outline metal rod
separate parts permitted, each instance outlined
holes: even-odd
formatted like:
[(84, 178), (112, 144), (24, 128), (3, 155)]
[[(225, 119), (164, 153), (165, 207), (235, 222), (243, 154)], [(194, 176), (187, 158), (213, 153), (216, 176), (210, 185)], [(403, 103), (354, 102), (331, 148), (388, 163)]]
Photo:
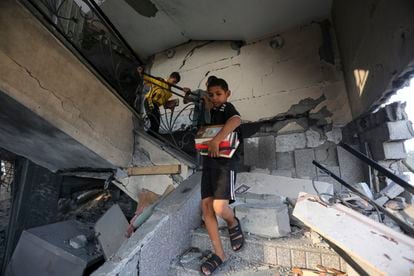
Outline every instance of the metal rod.
[(413, 194), (414, 194), (414, 187), (403, 179), (396, 175), (391, 172), (376, 162), (360, 152), (354, 149), (348, 145), (342, 142), (340, 142), (340, 146), (353, 155), (362, 161), (375, 169), (380, 172), (385, 176), (392, 180), (406, 190)]
[(360, 192), (355, 188), (346, 182), (328, 169), (313, 159), (312, 163), (344, 186), (353, 192), (372, 205), (376, 207), (380, 210), (386, 215), (393, 220), (400, 226), (403, 231), (407, 233), (408, 236), (414, 237), (414, 228), (413, 228), (408, 224), (398, 218), (382, 206), (378, 204), (374, 201)]

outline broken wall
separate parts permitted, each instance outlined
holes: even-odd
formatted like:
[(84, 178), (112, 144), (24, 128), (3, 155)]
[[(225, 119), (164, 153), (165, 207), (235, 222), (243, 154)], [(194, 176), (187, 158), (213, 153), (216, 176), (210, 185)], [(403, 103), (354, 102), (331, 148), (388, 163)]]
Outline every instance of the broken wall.
[[(332, 122), (337, 125), (345, 125), (351, 118), (350, 111), (342, 73), (336, 49), (335, 39), (330, 28), (326, 31), (322, 28), (323, 24), (313, 23), (281, 33), (280, 36), (283, 40), (283, 46), (279, 48), (271, 48), (272, 37), (248, 43), (240, 48), (234, 42), (224, 41), (195, 41), (156, 55), (151, 68), (151, 75), (166, 77), (173, 71), (180, 72), (182, 79), (179, 85), (194, 90), (198, 88), (205, 89), (205, 83), (208, 77), (214, 75), (226, 79), (232, 92), (230, 100), (240, 112), (244, 121), (256, 121), (275, 117), (276, 115), (288, 112), (293, 105), (299, 104), (298, 108), (303, 107), (301, 100), (307, 99), (311, 100), (322, 99), (309, 113), (316, 113), (324, 109), (328, 110), (327, 122)], [(185, 111), (177, 125), (189, 124), (188, 111)], [(333, 54), (332, 60), (333, 64), (326, 62), (325, 50)], [(324, 36), (324, 32), (330, 36)]]
[(344, 65), (344, 71), (349, 98), (353, 116), (357, 117), (368, 110), (372, 111), (387, 100), (389, 96), (404, 85), (414, 73), (414, 28), (414, 2), (409, 0), (397, 1), (360, 1), (356, 0), (348, 1), (342, 1), (334, 0), (332, 14), (342, 60)]
[(12, 104), (4, 104), (0, 112), (3, 121), (0, 131), (0, 145), (11, 151), (24, 156), (52, 170), (80, 167), (96, 167), (127, 166), (131, 160), (133, 151), (133, 130), (132, 113), (99, 79), (66, 48), (61, 44), (43, 27), (39, 21), (15, 1), (8, 0), (0, 2), (0, 96)]

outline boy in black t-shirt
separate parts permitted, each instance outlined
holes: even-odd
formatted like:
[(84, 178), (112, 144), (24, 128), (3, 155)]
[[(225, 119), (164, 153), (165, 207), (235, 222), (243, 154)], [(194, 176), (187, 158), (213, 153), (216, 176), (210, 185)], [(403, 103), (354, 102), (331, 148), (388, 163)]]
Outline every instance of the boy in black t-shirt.
[(235, 170), (239, 159), (241, 145), (231, 159), (219, 157), (219, 143), (230, 133), (234, 131), (238, 132), (238, 136), (241, 141), (240, 129), (241, 119), (240, 115), (233, 105), (227, 101), (231, 93), (225, 80), (217, 78), (208, 83), (208, 96), (213, 106), (211, 110), (211, 125), (223, 124), (224, 125), (220, 132), (208, 143), (209, 156), (205, 157), (203, 161), (203, 170), (201, 186), (202, 208), (205, 224), (214, 249), (214, 251), (200, 267), (201, 271), (204, 275), (210, 275), (226, 259), (219, 235), (218, 226), (216, 215), (222, 217), (227, 223), (232, 249), (236, 251), (240, 250), (244, 243), (244, 238), (239, 220), (235, 216), (233, 211), (229, 204), (235, 200), (235, 194), (234, 189), (236, 174)]

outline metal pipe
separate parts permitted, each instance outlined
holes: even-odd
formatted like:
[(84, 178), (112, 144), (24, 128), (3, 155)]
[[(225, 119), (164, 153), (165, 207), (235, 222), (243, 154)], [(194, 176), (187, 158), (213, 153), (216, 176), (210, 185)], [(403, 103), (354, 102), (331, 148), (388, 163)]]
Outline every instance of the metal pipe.
[(392, 180), (406, 190), (413, 194), (414, 194), (414, 186), (407, 182), (405, 180), (394, 174), (376, 162), (360, 152), (354, 149), (348, 145), (342, 142), (340, 142), (340, 146), (353, 155), (362, 161), (375, 169), (380, 172), (385, 176)]
[(378, 204), (374, 201), (360, 192), (355, 188), (346, 182), (328, 169), (313, 159), (312, 163), (344, 186), (353, 192), (372, 205), (376, 207), (380, 210), (386, 215), (398, 224), (404, 232), (406, 232), (408, 236), (414, 237), (414, 228), (413, 228), (408, 224), (398, 218), (382, 206)]

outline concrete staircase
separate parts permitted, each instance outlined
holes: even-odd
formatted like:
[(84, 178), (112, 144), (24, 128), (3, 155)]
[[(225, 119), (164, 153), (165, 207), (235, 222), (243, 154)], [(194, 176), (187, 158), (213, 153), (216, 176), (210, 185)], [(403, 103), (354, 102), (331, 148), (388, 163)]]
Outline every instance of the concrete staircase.
[[(314, 269), (319, 265), (344, 271), (347, 269), (346, 264), (340, 256), (326, 245), (314, 245), (311, 240), (305, 237), (302, 230), (292, 233), (286, 237), (272, 239), (260, 237), (252, 234), (245, 233), (245, 244), (243, 249), (237, 253), (232, 251), (227, 233), (227, 229), (221, 229), (220, 233), (226, 255), (230, 259), (213, 275), (287, 275), (291, 267)], [(191, 249), (183, 254), (172, 263), (170, 270), (170, 275), (178, 275), (182, 276), (191, 275), (199, 275), (199, 268), (202, 261), (203, 252), (207, 252), (212, 249), (211, 243), (205, 228), (199, 228), (192, 231), (191, 236)]]

